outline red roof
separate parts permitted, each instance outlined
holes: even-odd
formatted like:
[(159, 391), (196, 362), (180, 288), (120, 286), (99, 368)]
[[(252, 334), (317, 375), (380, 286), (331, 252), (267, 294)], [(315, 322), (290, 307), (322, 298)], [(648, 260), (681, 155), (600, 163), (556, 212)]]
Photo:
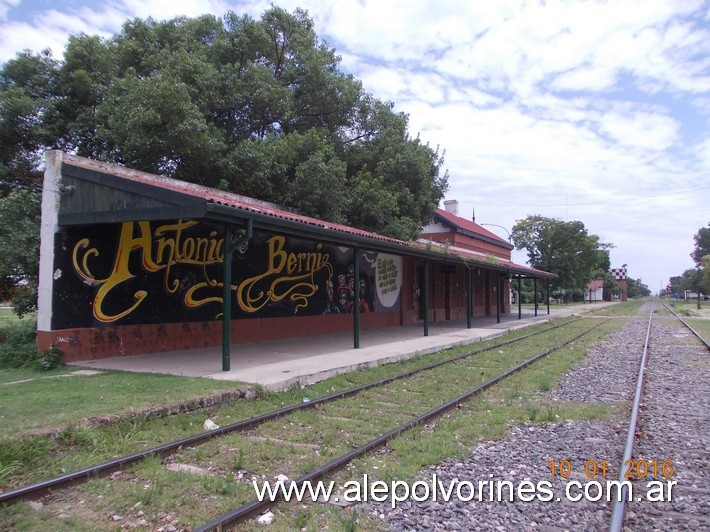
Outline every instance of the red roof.
[(329, 222), (296, 213), (286, 208), (261, 200), (188, 182), (135, 170), (119, 165), (97, 161), (64, 153), (64, 159), (65, 163), (111, 174), (132, 181), (206, 200), (207, 202), (265, 215), (331, 230), (370, 238), (378, 240), (397, 244), (410, 245), (410, 243), (389, 237), (341, 224)]
[[(109, 174), (125, 179), (158, 188), (188, 195), (215, 204), (269, 216), (283, 220), (292, 221), (333, 231), (367, 238), (420, 250), (426, 250), (426, 246), (420, 242), (407, 242), (341, 224), (326, 221), (302, 215), (268, 202), (163, 176), (148, 173), (113, 164), (63, 153), (63, 163)], [(437, 208), (436, 213), (460, 228), (471, 231), (509, 246), (508, 242), (475, 223)], [(528, 272), (544, 276), (552, 275), (527, 266), (516, 264), (508, 260), (496, 257), (493, 265), (512, 268), (521, 272)], [(453, 254), (460, 256), (472, 258), (484, 263), (490, 258), (468, 250), (458, 249)]]
[(450, 212), (440, 209), (436, 209), (436, 214), (440, 216), (455, 226), (470, 232), (478, 234), (501, 242), (507, 246), (511, 245), (508, 241), (500, 237), (494, 233), (484, 228), (480, 225), (470, 220), (458, 216)]

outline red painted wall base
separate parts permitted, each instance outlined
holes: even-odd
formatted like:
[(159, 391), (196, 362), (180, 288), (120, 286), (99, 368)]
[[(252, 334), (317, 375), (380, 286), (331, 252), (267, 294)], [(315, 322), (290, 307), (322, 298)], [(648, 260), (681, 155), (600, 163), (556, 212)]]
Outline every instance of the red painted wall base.
[[(222, 323), (217, 321), (169, 324), (96, 327), (37, 332), (37, 348), (43, 350), (54, 344), (58, 345), (64, 353), (63, 362), (72, 362), (113, 357), (221, 346), (222, 338)], [(353, 331), (353, 316), (348, 314), (278, 318), (263, 318), (232, 321), (231, 332), (232, 342), (236, 344), (276, 339)], [(361, 330), (401, 325), (400, 312), (361, 314)]]

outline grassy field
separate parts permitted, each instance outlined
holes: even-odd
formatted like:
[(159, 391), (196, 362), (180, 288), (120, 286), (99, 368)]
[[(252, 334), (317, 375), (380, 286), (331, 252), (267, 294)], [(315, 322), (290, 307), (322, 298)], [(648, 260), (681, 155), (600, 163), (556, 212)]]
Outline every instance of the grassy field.
[(710, 301), (700, 301), (700, 305), (696, 300), (689, 301), (669, 300), (663, 300), (675, 310), (675, 312), (683, 316), (703, 318), (710, 318)]
[(10, 307), (0, 307), (0, 332), (4, 332), (8, 327), (13, 325), (19, 323), (20, 320)]
[(0, 412), (0, 437), (17, 436), (38, 430), (60, 426), (89, 417), (124, 413), (152, 407), (166, 406), (214, 393), (239, 389), (240, 383), (199, 378), (189, 378), (176, 376), (109, 371), (89, 376), (71, 376), (79, 367), (64, 367), (49, 372), (20, 369), (0, 369), (0, 402), (3, 406)]
[[(18, 368), (0, 367), (0, 438), (19, 437), (41, 430), (51, 430), (89, 417), (128, 414), (150, 408), (170, 406), (213, 394), (247, 387), (243, 383), (153, 374), (143, 374), (112, 371), (104, 371), (94, 375), (74, 375), (80, 368), (69, 365), (47, 371), (30, 367)], [(6, 333), (25, 320), (33, 320), (35, 315), (29, 315), (20, 320), (9, 307), (1, 307), (0, 312), (0, 333)]]

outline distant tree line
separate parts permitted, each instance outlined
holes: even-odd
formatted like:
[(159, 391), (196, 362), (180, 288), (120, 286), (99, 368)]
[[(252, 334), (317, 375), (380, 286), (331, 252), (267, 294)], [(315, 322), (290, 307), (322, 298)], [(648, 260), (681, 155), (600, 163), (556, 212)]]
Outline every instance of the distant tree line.
[[(551, 296), (560, 301), (583, 301), (587, 286), (591, 280), (604, 280), (604, 293), (608, 295), (619, 295), (623, 289), (609, 272), (610, 266), (609, 250), (615, 247), (610, 243), (603, 243), (597, 235), (589, 234), (583, 223), (579, 221), (566, 221), (536, 215), (532, 215), (515, 223), (511, 235), (516, 248), (526, 250), (528, 254), (528, 263), (535, 268), (555, 273), (557, 277), (551, 284)], [(543, 284), (538, 282), (538, 291), (535, 295), (535, 282), (526, 280), (522, 284), (521, 297), (522, 302), (543, 302)], [(639, 280), (627, 278), (627, 297), (641, 297), (650, 294), (650, 290)], [(511, 287), (517, 290), (517, 282)]]
[(583, 299), (586, 286), (599, 271), (606, 272), (609, 268), (609, 256), (606, 250), (612, 248), (611, 244), (602, 243), (596, 235), (590, 235), (581, 221), (565, 221), (536, 215), (532, 215), (522, 220), (518, 220), (513, 227), (511, 237), (517, 249), (526, 249), (528, 257), (528, 263), (535, 268), (555, 273), (557, 277), (551, 284), (551, 290), (554, 297), (572, 299), (575, 295)]
[(694, 236), (694, 248), (690, 255), (696, 265), (696, 268), (686, 270), (680, 275), (671, 277), (669, 283), (668, 287), (664, 290), (662, 295), (667, 295), (671, 297), (682, 298), (687, 290), (688, 291), (698, 294), (710, 295), (710, 222), (707, 226), (701, 227)]

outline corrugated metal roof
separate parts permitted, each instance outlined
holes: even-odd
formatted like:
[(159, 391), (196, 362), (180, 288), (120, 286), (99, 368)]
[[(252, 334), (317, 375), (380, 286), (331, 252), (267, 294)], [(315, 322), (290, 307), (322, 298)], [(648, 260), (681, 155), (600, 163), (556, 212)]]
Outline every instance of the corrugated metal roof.
[[(264, 201), (167, 177), (134, 170), (118, 165), (81, 157), (64, 153), (63, 163), (111, 175), (144, 185), (179, 193), (195, 198), (203, 199), (206, 203), (236, 209), (245, 213), (252, 213), (287, 222), (301, 224), (305, 227), (316, 227), (320, 229), (367, 239), (394, 246), (409, 248), (415, 254), (420, 255), (427, 252), (431, 243), (404, 241), (353, 227), (318, 219), (300, 214), (293, 210)], [(458, 257), (471, 260), (484, 267), (488, 264), (491, 268), (510, 269), (516, 272), (539, 277), (551, 277), (555, 275), (503, 259), (459, 248), (453, 249), (432, 251), (431, 255), (442, 259)], [(508, 242), (477, 224), (437, 208), (436, 213), (462, 228), (510, 246)], [(393, 249), (392, 254), (402, 250)]]
[(472, 221), (449, 212), (442, 209), (436, 209), (436, 214), (443, 218), (451, 224), (461, 229), (487, 237), (489, 239), (495, 240), (505, 244), (505, 247), (510, 247), (510, 243), (506, 240), (502, 238), (478, 224)]
[(353, 227), (318, 219), (300, 214), (291, 209), (268, 202), (245, 196), (163, 176), (156, 175), (127, 168), (119, 165), (97, 161), (64, 153), (64, 163), (70, 164), (97, 171), (104, 172), (139, 183), (176, 192), (203, 199), (210, 203), (259, 214), (325, 229), (397, 244), (408, 245), (408, 242), (403, 241)]

